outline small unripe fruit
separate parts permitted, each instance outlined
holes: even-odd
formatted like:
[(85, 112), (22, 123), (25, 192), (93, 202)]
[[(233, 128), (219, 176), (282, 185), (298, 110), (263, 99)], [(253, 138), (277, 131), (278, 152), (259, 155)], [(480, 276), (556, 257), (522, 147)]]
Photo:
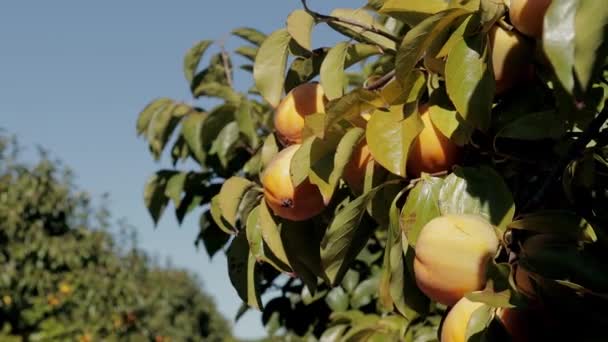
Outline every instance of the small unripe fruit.
[(481, 290), (486, 285), (486, 267), (497, 252), (499, 242), (493, 226), (481, 216), (460, 214), (458, 215), (446, 215), (435, 218), (427, 223), (422, 229), (415, 246), (416, 256), (414, 262), (414, 270), (416, 282), (421, 291), (433, 300), (449, 306), (453, 305), (467, 293), (473, 291)]
[(506, 30), (495, 24), (490, 30), (488, 35), (491, 52), (491, 58), (496, 85), (496, 93), (500, 94), (511, 88), (517, 83), (523, 81), (530, 75), (532, 66), (531, 61), (533, 54), (533, 48), (525, 39), (525, 38), (516, 32)]
[(473, 313), (478, 309), (483, 306), (483, 303), (470, 301), (466, 298), (461, 298), (450, 310), (443, 323), (441, 330), (441, 342), (465, 342), (467, 329), (468, 324)]
[(302, 133), (305, 126), (305, 116), (317, 113), (321, 113), (325, 112), (325, 106), (326, 98), (323, 90), (320, 84), (316, 83), (305, 83), (294, 88), (285, 96), (276, 108), (274, 116), (274, 126), (277, 132), (277, 136), (283, 145), (300, 144), (302, 141)]
[(294, 221), (300, 221), (308, 219), (320, 213), (326, 206), (329, 201), (324, 199), (318, 187), (306, 180), (296, 187), (293, 185), (290, 174), (290, 168), (291, 160), (301, 145), (292, 145), (279, 152), (269, 163), (262, 174), (261, 180), (264, 190), (264, 197), (267, 204), (274, 214), (283, 218)]
[(457, 162), (460, 150), (458, 146), (452, 142), (433, 125), (427, 106), (421, 106), (420, 111), (422, 120), (424, 124), (424, 128), (413, 142), (408, 153), (407, 166), (407, 171), (410, 176), (415, 178), (419, 177), (422, 172), (433, 173), (448, 170)]
[(542, 38), (543, 28), (543, 23), (546, 12), (551, 3), (551, 0), (511, 0), (509, 11), (509, 18), (514, 27), (520, 32), (531, 37), (538, 38)]
[(343, 177), (346, 182), (355, 193), (362, 193), (365, 179), (365, 175), (368, 162), (373, 159), (368, 146), (365, 140), (362, 140), (355, 148), (351, 157), (344, 170)]

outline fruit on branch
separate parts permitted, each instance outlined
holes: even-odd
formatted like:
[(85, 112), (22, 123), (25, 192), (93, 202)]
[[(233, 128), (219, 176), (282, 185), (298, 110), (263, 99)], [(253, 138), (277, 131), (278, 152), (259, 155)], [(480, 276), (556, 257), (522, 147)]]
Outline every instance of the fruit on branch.
[(274, 214), (283, 218), (294, 221), (300, 221), (308, 219), (320, 213), (326, 206), (329, 202), (329, 199), (324, 199), (318, 187), (310, 182), (308, 178), (297, 186), (293, 185), (290, 174), (290, 167), (293, 157), (301, 145), (297, 144), (288, 147), (278, 153), (269, 163), (263, 172), (261, 177), (261, 181), (264, 189), (264, 197), (267, 204)]
[(351, 157), (351, 158), (344, 168), (343, 177), (348, 186), (357, 194), (359, 194), (363, 192), (366, 170), (368, 162), (373, 159), (365, 139), (363, 139), (355, 148)]
[(427, 105), (422, 105), (419, 110), (424, 124), (424, 128), (416, 138), (410, 148), (407, 161), (407, 169), (408, 173), (411, 177), (418, 178), (422, 172), (433, 173), (450, 169), (458, 161), (460, 148), (438, 130), (431, 121), (429, 110)]
[(430, 221), (422, 228), (415, 246), (416, 256), (414, 262), (414, 271), (416, 282), (421, 291), (433, 300), (449, 306), (453, 305), (467, 293), (473, 291), (480, 290), (486, 285), (486, 267), (495, 255), (499, 246), (498, 238), (493, 226), (484, 218), (478, 215), (456, 214), (437, 217)]
[(496, 85), (496, 94), (500, 94), (508, 90), (518, 83), (524, 81), (532, 75), (532, 66), (531, 62), (533, 55), (533, 47), (523, 36), (514, 31), (507, 31), (498, 25), (494, 25), (490, 30), (488, 35), (491, 54), (491, 59)]
[(305, 116), (317, 113), (323, 113), (325, 109), (326, 98), (322, 87), (319, 83), (306, 83), (298, 86), (293, 89), (284, 97), (275, 110), (274, 117), (274, 125), (279, 139), (284, 146), (294, 144), (298, 144), (302, 142), (302, 133), (305, 126)]
[(514, 27), (520, 32), (534, 38), (542, 38), (544, 16), (552, 0), (511, 0), (509, 11), (509, 18)]
[(467, 329), (468, 324), (473, 313), (485, 304), (471, 301), (466, 298), (462, 298), (453, 306), (446, 316), (441, 329), (441, 342), (465, 342)]

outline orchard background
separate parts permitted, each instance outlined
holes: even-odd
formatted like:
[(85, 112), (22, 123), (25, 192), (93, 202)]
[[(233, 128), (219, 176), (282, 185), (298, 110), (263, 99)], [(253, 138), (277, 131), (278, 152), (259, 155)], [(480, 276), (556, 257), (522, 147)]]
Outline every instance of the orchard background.
[[(193, 240), (211, 256), (226, 254), (228, 279), (243, 304), (236, 317), (257, 309), (269, 334), (279, 340), (403, 340), (407, 341), (600, 340), (608, 281), (606, 274), (606, 178), (605, 41), (607, 10), (599, 1), (552, 0), (388, 1), (371, 1), (362, 7), (320, 10), (316, 3), (305, 1), (268, 32), (240, 26), (218, 40), (200, 40), (185, 53), (182, 70), (194, 100), (156, 98), (138, 115), (136, 133), (145, 139), (154, 161), (171, 160), (146, 181), (143, 201), (155, 223), (171, 208), (179, 224), (192, 217), (199, 221), (200, 233)], [(330, 28), (338, 39), (320, 46), (313, 32)], [(237, 77), (251, 80), (245, 91), (234, 85)]]

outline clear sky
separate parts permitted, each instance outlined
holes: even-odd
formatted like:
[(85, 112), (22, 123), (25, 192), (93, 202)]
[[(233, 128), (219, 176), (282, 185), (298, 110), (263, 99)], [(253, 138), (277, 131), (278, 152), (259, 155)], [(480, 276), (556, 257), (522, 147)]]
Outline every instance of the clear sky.
[[(0, 127), (18, 136), (21, 144), (28, 148), (31, 156), (36, 145), (44, 146), (76, 172), (76, 185), (98, 197), (105, 193), (110, 193), (110, 209), (115, 218), (123, 217), (138, 230), (141, 246), (152, 253), (171, 258), (176, 266), (187, 268), (199, 275), (206, 291), (214, 296), (220, 310), (229, 319), (233, 318), (241, 302), (228, 281), (225, 258), (218, 254), (211, 262), (203, 250), (197, 251), (192, 244), (198, 230), (197, 215), (192, 215), (179, 227), (171, 210), (167, 211), (156, 230), (143, 204), (142, 193), (145, 179), (168, 162), (156, 164), (149, 155), (145, 142), (135, 137), (135, 121), (138, 113), (152, 98), (166, 96), (179, 100), (190, 101), (189, 92), (181, 70), (184, 52), (198, 40), (223, 38), (234, 27), (249, 26), (268, 33), (283, 25), (288, 14), (300, 6), (300, 0), (197, 0), (170, 1), (150, 0), (115, 0), (93, 1), (71, 0), (39, 1), (22, 0), (3, 2), (0, 12)], [(259, 313), (249, 312), (235, 326), (235, 333), (243, 338), (264, 336)], [(310, 0), (308, 5), (324, 14), (337, 7), (358, 7), (366, 2), (361, 0)], [(336, 38), (320, 28), (313, 37), (313, 45), (327, 44)], [(242, 73), (236, 80), (237, 86), (244, 87), (250, 81)], [(228, 48), (238, 46), (238, 38), (228, 40)]]

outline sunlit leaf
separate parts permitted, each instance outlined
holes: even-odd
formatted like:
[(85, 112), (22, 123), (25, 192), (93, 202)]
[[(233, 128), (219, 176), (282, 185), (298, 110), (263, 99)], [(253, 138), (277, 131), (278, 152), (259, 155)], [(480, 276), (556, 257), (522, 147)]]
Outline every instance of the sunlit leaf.
[(285, 77), (285, 71), (287, 60), (289, 42), (291, 37), (286, 29), (279, 29), (267, 37), (260, 47), (255, 60), (254, 71), (254, 78), (256, 87), (265, 99), (273, 106), (277, 106), (283, 93), (283, 85)]

